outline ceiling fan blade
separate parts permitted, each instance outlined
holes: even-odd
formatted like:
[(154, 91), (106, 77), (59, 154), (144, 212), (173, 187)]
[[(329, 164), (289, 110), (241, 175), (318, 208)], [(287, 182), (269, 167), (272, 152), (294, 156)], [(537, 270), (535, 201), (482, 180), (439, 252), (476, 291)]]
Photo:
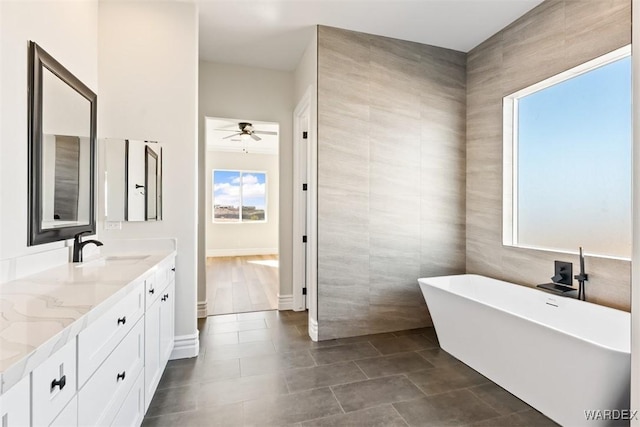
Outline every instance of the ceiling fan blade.
[(260, 141), (262, 138), (259, 137), (253, 133), (249, 135), (252, 136), (250, 137), (256, 141)]
[(221, 138), (223, 139), (227, 139), (235, 137), (241, 135), (241, 133), (234, 133), (234, 134)]
[(266, 135), (277, 135), (278, 133), (279, 132), (271, 131), (254, 131), (253, 133), (261, 134)]

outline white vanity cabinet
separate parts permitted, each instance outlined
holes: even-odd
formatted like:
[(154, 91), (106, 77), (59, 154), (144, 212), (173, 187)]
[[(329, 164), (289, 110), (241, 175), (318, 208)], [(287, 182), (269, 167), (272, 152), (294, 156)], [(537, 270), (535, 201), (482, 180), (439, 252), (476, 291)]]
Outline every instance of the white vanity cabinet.
[[(94, 307), (81, 322), (63, 332), (58, 339), (61, 343), (53, 354), (48, 355), (17, 383), (7, 385), (7, 389), (0, 397), (0, 427), (15, 427), (140, 426), (173, 349), (174, 339), (175, 255), (171, 254), (155, 258), (155, 262), (149, 262), (119, 288), (120, 295), (112, 297), (113, 303), (109, 306)], [(73, 336), (67, 333), (75, 329)]]
[(22, 427), (30, 425), (30, 378), (27, 376), (21, 380), (6, 392), (0, 396), (0, 425), (3, 427)]
[(148, 302), (145, 320), (145, 410), (149, 407), (151, 401), (173, 348), (174, 340), (174, 312), (175, 282), (174, 278), (175, 264), (173, 258), (160, 265), (154, 277), (155, 294), (147, 293)]

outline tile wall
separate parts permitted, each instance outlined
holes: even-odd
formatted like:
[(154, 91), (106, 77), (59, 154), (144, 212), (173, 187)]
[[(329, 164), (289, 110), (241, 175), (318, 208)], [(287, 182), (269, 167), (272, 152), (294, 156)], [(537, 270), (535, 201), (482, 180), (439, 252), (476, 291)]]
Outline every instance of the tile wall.
[[(631, 2), (627, 0), (582, 1), (566, 0), (547, 0), (470, 52), (467, 61), (467, 133), (466, 226), (466, 272), (481, 274), (529, 286), (547, 282), (553, 274), (553, 261), (557, 259), (574, 263), (574, 269), (578, 268), (578, 256), (502, 246), (502, 97), (518, 90), (630, 43), (631, 39)], [(630, 262), (610, 259), (587, 257), (586, 268), (590, 276), (586, 289), (588, 301), (626, 310), (630, 310)]]
[(409, 42), (328, 27), (320, 26), (318, 31), (318, 309), (319, 339), (326, 339), (415, 328), (431, 324), (428, 313), (417, 283), (418, 277), (463, 273), (465, 268), (465, 181), (466, 55), (460, 52)]

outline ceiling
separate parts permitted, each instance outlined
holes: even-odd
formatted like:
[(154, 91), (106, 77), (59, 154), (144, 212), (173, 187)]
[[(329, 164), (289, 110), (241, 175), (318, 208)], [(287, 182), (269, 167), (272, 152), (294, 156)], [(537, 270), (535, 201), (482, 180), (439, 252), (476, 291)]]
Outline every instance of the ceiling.
[[(279, 124), (277, 123), (255, 121), (243, 119), (235, 119), (215, 118), (207, 117), (205, 126), (206, 128), (206, 142), (208, 151), (238, 152), (250, 154), (278, 154), (279, 140), (278, 134), (274, 135), (269, 135), (261, 134), (260, 131), (279, 132)], [(239, 133), (238, 122), (249, 122), (253, 124), (254, 130), (261, 140), (245, 139), (238, 136), (225, 139), (225, 137)]]
[(282, 70), (294, 70), (313, 34), (314, 25), (319, 24), (411, 41), (467, 52), (543, 1), (541, 0), (196, 0), (199, 6), (200, 59), (210, 61)]

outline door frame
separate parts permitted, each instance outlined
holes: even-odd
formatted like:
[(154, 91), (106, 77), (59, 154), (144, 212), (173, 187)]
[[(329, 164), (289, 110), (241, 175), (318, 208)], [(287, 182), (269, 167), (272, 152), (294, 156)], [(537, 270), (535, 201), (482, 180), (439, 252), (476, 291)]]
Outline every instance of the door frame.
[[(292, 286), (294, 311), (309, 310), (309, 335), (314, 341), (318, 341), (317, 304), (317, 137), (314, 117), (313, 92), (313, 85), (310, 85), (295, 108), (293, 116), (294, 127), (293, 150), (293, 255), (293, 282)], [(306, 282), (306, 298), (303, 294), (303, 286)], [(306, 244), (301, 240), (306, 230)], [(307, 132), (307, 139), (303, 139), (303, 132)], [(307, 190), (303, 191), (303, 184), (307, 184)], [(306, 150), (303, 148), (306, 141)]]

